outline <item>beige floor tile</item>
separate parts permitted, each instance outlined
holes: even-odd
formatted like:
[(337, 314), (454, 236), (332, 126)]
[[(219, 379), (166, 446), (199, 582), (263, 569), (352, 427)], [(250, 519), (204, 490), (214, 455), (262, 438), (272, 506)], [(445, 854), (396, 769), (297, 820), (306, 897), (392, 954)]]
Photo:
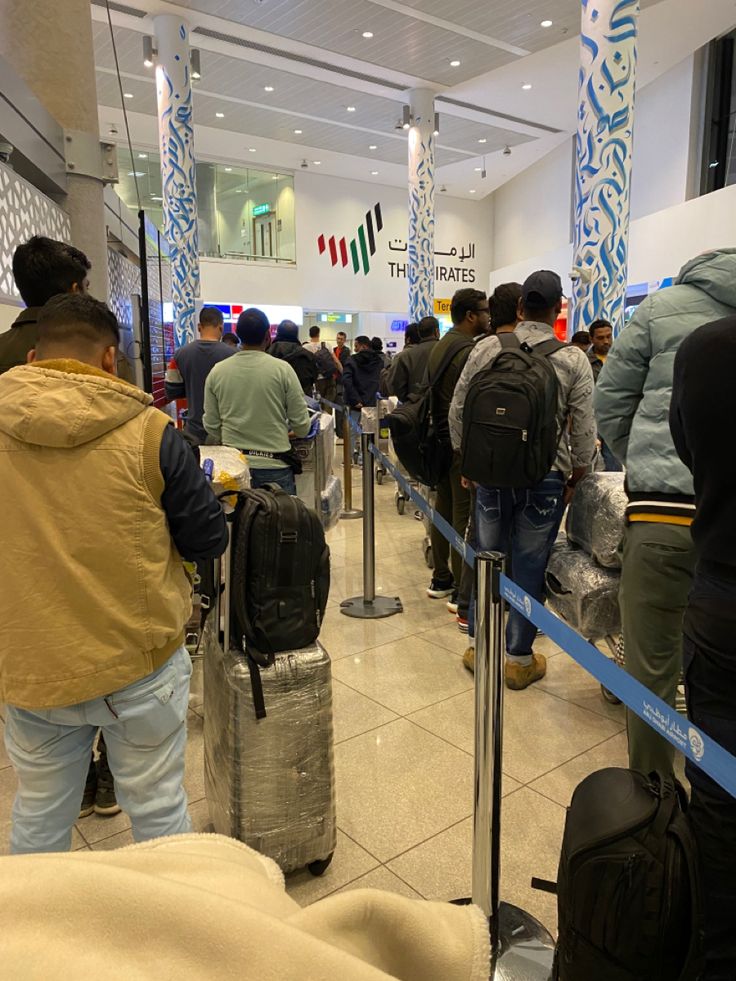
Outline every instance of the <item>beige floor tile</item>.
[(594, 771), (607, 767), (628, 767), (628, 753), (626, 732), (621, 732), (531, 783), (530, 787), (566, 808), (569, 804), (574, 790), (579, 783)]
[(189, 805), (189, 812), (193, 825), (193, 831), (199, 833), (210, 833), (214, 831), (211, 821), (207, 799), (203, 799)]
[[(341, 601), (363, 594), (364, 583), (362, 565), (357, 564), (334, 570), (331, 576), (330, 598)], [(376, 566), (375, 585), (377, 594), (393, 596), (399, 594), (402, 588), (407, 586), (407, 580), (394, 565), (388, 572), (385, 563)]]
[(336, 890), (336, 894), (358, 889), (377, 889), (383, 891), (395, 893), (410, 899), (423, 899), (419, 893), (384, 866), (382, 866), (362, 876), (340, 889)]
[(434, 625), (419, 635), (425, 640), (442, 647), (453, 653), (461, 656), (471, 644), (467, 634), (462, 633), (458, 628), (456, 623), (452, 623), (452, 618), (448, 615), (448, 623)]
[(536, 687), (619, 723), (621, 726), (625, 725), (625, 712), (624, 707), (611, 705), (602, 697), (600, 684), (567, 654), (563, 652), (549, 659), (547, 676), (537, 683)]
[(328, 652), (334, 664), (343, 658), (360, 653), (392, 641), (400, 640), (403, 632), (394, 625), (395, 617), (378, 620), (361, 620), (348, 617), (341, 613), (338, 607), (331, 607), (326, 611), (324, 623), (320, 636), (320, 641)]
[(286, 876), (286, 889), (291, 898), (302, 906), (309, 905), (351, 882), (380, 865), (377, 859), (343, 833), (338, 831), (336, 850), (331, 864), (322, 877), (312, 876), (308, 870), (301, 870)]
[(134, 844), (132, 831), (129, 829), (100, 840), (91, 845), (92, 850), (113, 850)]
[(200, 800), (205, 797), (204, 771), (203, 718), (191, 710), (188, 715), (186, 759), (185, 779), (184, 783), (190, 804)]
[[(530, 884), (532, 876), (556, 880), (565, 813), (563, 808), (527, 788), (522, 788), (504, 799), (502, 814), (501, 894), (503, 901), (518, 905), (537, 917), (552, 933), (556, 928), (556, 900), (553, 896), (533, 890)], [(446, 900), (470, 896), (472, 877), (472, 818), (456, 825), (388, 863), (388, 867), (428, 899)]]
[(118, 815), (107, 817), (94, 814), (82, 819), (78, 823), (78, 827), (87, 844), (94, 845), (103, 840), (120, 834), (130, 829), (131, 823), (128, 815), (121, 811)]
[(344, 658), (333, 665), (333, 675), (357, 691), (371, 698), (400, 715), (404, 715), (469, 689), (474, 681), (460, 661), (445, 650), (414, 635), (406, 639), (349, 657)]
[(10, 768), (0, 769), (0, 855), (8, 854), (11, 828), (11, 811), (17, 784), (14, 771)]
[(333, 712), (335, 732), (335, 744), (376, 728), (396, 719), (396, 714), (383, 706), (359, 693), (341, 682), (337, 678), (333, 678)]
[(473, 762), (468, 755), (405, 720), (399, 720), (381, 728), (339, 744), (335, 752), (338, 801), (338, 824), (344, 831), (383, 862), (467, 816), (472, 811), (473, 791)]

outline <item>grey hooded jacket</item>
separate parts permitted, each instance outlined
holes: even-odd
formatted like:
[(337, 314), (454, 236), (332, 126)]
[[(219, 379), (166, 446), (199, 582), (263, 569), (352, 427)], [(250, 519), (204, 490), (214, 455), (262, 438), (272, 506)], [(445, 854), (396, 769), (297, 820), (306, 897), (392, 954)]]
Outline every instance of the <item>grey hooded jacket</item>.
[(596, 387), (594, 401), (599, 432), (615, 455), (626, 466), (628, 491), (633, 495), (652, 494), (678, 497), (694, 495), (692, 477), (675, 450), (669, 428), (669, 410), (672, 392), (674, 360), (681, 342), (701, 325), (736, 313), (736, 249), (725, 249), (702, 255), (688, 262), (679, 273), (675, 285), (654, 294), (643, 301), (627, 326), (616, 340), (607, 358)]

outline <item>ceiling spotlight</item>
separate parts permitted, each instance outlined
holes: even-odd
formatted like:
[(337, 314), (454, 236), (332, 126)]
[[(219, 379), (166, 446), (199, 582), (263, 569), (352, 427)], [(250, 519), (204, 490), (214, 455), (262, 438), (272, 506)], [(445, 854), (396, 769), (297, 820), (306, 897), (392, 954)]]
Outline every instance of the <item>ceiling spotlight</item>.
[(224, 168), (225, 172), (232, 172), (233, 167), (226, 167)]
[(156, 52), (153, 42), (153, 38), (150, 36), (143, 36), (142, 40), (143, 48), (143, 64), (149, 68), (154, 66), (154, 56)]
[(469, 192), (471, 194), (475, 194), (476, 192), (476, 190), (474, 189), (470, 189)]
[(313, 165), (318, 166), (320, 166), (322, 162), (319, 160), (314, 160), (313, 163)]
[(201, 61), (199, 49), (192, 48), (190, 54), (191, 74), (193, 80), (201, 80)]
[(146, 153), (139, 153), (138, 156), (139, 159), (147, 159), (148, 154)]
[(349, 112), (354, 112), (356, 111), (356, 107), (354, 106), (350, 106), (350, 105), (346, 107), (346, 111)]
[(370, 39), (374, 37), (374, 36), (373, 32), (369, 31), (364, 31), (361, 36), (365, 39)]
[(273, 180), (278, 181), (279, 179), (279, 175), (275, 174), (272, 177)]
[(439, 190), (441, 193), (445, 193), (447, 190), (447, 189), (446, 185), (442, 184), (441, 186), (440, 184)]
[(507, 156), (512, 154), (510, 153), (512, 153), (510, 145), (506, 145), (503, 150), (503, 154)]
[(129, 173), (128, 171), (128, 176), (140, 177), (145, 176), (144, 172), (136, 171), (130, 171)]
[(151, 198), (152, 201), (161, 201), (163, 200), (162, 196), (158, 195), (152, 195)]
[(479, 144), (485, 144), (487, 143), (487, 139), (485, 138), (480, 138), (478, 141)]
[(409, 105), (404, 105), (402, 108), (402, 116), (401, 125), (404, 130), (410, 129), (412, 121), (411, 108)]
[(371, 176), (376, 176), (380, 173), (379, 172), (374, 170), (375, 171), (371, 171)]
[(295, 135), (302, 135), (303, 131), (300, 129), (295, 129), (294, 132)]
[(450, 61), (450, 66), (453, 67), (460, 67), (461, 63), (461, 61), (456, 59)]
[(269, 93), (274, 91), (274, 87), (270, 85), (266, 85), (265, 87), (264, 85), (264, 91)]
[(216, 112), (215, 114), (216, 118), (222, 119), (223, 117), (224, 119), (224, 113), (222, 112)]
[(482, 167), (476, 167), (475, 166), (474, 171), (479, 173), (482, 172)]
[(526, 83), (522, 85), (522, 89), (526, 91), (531, 90), (532, 88), (532, 84), (530, 83)]
[(543, 28), (547, 28), (551, 27), (553, 23), (552, 20), (543, 20), (540, 25)]
[(129, 99), (135, 98), (134, 97), (133, 93), (129, 93), (127, 92), (125, 93), (124, 94), (124, 98)]
[(256, 148), (249, 148), (249, 152), (252, 153), (258, 152), (256, 150)]
[(369, 145), (369, 150), (374, 151), (377, 149), (377, 145)]

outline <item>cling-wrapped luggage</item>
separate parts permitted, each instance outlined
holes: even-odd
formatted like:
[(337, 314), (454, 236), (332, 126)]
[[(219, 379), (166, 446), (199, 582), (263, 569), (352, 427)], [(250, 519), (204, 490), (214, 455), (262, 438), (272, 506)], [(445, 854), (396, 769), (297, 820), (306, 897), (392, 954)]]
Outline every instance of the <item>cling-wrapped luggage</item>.
[(582, 550), (569, 544), (559, 543), (552, 548), (545, 576), (547, 600), (550, 609), (567, 621), (571, 627), (588, 639), (596, 639), (621, 632), (621, 623), (618, 596), (620, 578), (618, 572), (600, 566)]
[(580, 547), (600, 565), (612, 569), (621, 569), (620, 545), (623, 538), (627, 500), (624, 484), (624, 473), (603, 473), (585, 475), (578, 484), (568, 513), (567, 524), (567, 536), (570, 542)]

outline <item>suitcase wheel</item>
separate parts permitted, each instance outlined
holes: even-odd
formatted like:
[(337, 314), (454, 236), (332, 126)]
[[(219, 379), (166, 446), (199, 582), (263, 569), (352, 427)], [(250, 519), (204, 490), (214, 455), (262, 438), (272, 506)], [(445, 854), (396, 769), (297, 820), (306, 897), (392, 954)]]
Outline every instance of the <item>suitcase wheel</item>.
[(308, 869), (311, 874), (316, 877), (320, 877), (324, 874), (331, 863), (334, 853), (331, 853), (325, 860), (316, 860), (308, 865)]
[(397, 511), (399, 515), (403, 515), (405, 511), (405, 507), (406, 501), (404, 497), (400, 496), (396, 500), (396, 505)]
[(380, 469), (376, 471), (376, 482), (378, 485), (382, 485), (383, 481), (384, 473), (384, 471)]
[(622, 704), (620, 699), (614, 694), (607, 689), (601, 684), (601, 692), (604, 700), (613, 705), (618, 705)]

